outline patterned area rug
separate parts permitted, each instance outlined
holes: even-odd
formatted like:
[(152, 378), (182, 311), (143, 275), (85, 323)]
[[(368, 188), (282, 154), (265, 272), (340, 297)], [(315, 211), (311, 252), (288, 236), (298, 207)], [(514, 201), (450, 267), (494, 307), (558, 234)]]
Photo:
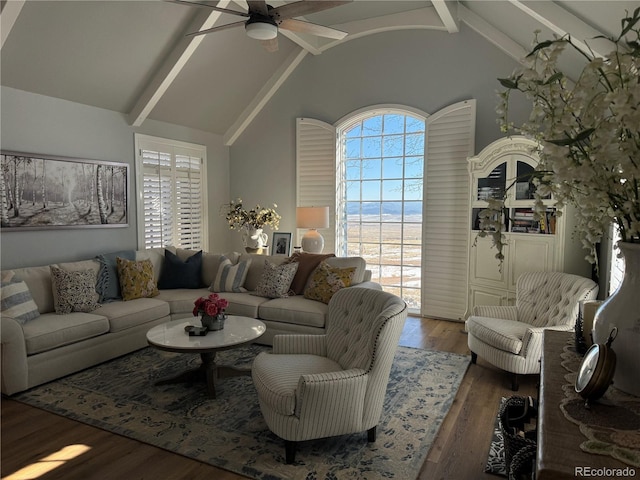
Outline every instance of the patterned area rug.
[[(499, 424), (499, 415), (500, 407), (496, 416), (494, 426), (494, 430), (492, 439), (484, 472), (504, 477), (507, 477), (505, 462), (505, 457), (503, 437)], [(507, 399), (503, 397), (501, 401), (503, 402)]]
[[(448, 411), (469, 364), (469, 356), (399, 347), (395, 359), (376, 442), (368, 443), (365, 433), (299, 443), (295, 465), (284, 464), (284, 442), (269, 431), (261, 415), (254, 386), (250, 377), (225, 378), (217, 387), (217, 399), (208, 399), (205, 384), (153, 385), (157, 380), (172, 376), (199, 365), (199, 355), (169, 353), (147, 348), (17, 395), (16, 400), (116, 433), (255, 479), (298, 479), (316, 480), (397, 478), (404, 480), (416, 478), (441, 424)], [(251, 346), (219, 353), (217, 359), (220, 364), (249, 365), (257, 353), (267, 347)]]

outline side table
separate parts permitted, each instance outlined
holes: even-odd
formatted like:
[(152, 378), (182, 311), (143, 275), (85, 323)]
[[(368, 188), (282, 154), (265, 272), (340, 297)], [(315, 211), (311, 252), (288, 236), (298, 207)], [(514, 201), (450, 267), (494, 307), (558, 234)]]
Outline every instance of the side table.
[[(583, 451), (579, 446), (588, 439), (582, 434), (578, 425), (568, 420), (559, 406), (565, 397), (563, 386), (568, 383), (564, 376), (569, 373), (561, 363), (562, 350), (573, 336), (572, 332), (547, 331), (544, 332), (541, 371), (538, 422), (536, 480), (561, 480), (595, 476), (588, 473), (596, 471), (607, 472), (629, 469), (634, 470), (640, 477), (640, 469), (629, 465), (607, 455), (594, 454)], [(609, 478), (605, 474), (596, 478)]]

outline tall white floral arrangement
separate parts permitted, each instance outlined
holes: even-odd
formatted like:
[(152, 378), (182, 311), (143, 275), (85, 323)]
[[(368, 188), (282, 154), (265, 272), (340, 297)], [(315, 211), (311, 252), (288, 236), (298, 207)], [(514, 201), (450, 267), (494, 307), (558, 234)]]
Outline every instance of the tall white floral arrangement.
[[(551, 193), (559, 208), (569, 203), (576, 207), (577, 231), (591, 263), (597, 263), (595, 246), (614, 222), (623, 242), (640, 242), (640, 28), (640, 7), (621, 20), (621, 34), (609, 39), (613, 51), (603, 58), (578, 47), (569, 35), (537, 43), (526, 59), (524, 67), (498, 82), (506, 89), (499, 93), (500, 102), (497, 110), (502, 131), (506, 133), (520, 133), (538, 141), (540, 162), (534, 174), (536, 210), (540, 215), (545, 209), (541, 199)], [(505, 239), (501, 232), (501, 222), (504, 200), (490, 201), (481, 221), (481, 236), (492, 235), (500, 260)], [(533, 103), (529, 121), (517, 127), (509, 121), (509, 99), (514, 91), (522, 92)], [(575, 83), (568, 79), (557, 65), (565, 49), (575, 49), (584, 60), (584, 66)]]

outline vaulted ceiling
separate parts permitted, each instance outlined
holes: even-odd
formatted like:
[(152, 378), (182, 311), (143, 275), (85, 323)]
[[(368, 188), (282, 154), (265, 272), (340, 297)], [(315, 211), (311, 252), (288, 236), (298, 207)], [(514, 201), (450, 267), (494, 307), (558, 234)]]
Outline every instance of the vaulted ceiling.
[[(521, 59), (530, 47), (534, 30), (540, 30), (542, 38), (569, 33), (576, 39), (586, 40), (597, 55), (608, 52), (602, 40), (591, 40), (598, 35), (612, 36), (619, 32), (621, 16), (638, 5), (637, 1), (604, 0), (600, 1), (444, 0), (359, 0), (301, 18), (314, 23), (333, 27), (349, 33), (343, 40), (331, 40), (279, 29), (277, 52), (267, 52), (259, 42), (248, 37), (241, 26), (198, 36), (185, 36), (190, 32), (238, 21), (237, 17), (205, 7), (190, 6), (164, 1), (45, 1), (3, 0), (1, 15), (0, 79), (1, 85), (124, 113), (130, 125), (140, 125), (148, 118), (222, 135), (226, 144), (231, 145), (307, 55), (321, 55), (323, 51), (355, 38), (397, 29), (434, 29), (453, 36), (462, 28), (471, 28), (515, 60)], [(242, 0), (220, 0), (206, 3), (220, 7), (246, 11), (247, 3)], [(275, 7), (292, 2), (273, 0), (270, 4)]]

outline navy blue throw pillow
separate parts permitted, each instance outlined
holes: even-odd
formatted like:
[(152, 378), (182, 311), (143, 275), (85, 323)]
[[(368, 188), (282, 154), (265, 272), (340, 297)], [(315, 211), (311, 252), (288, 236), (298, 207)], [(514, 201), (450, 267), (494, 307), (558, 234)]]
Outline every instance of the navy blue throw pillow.
[(170, 289), (185, 288), (194, 289), (203, 287), (201, 275), (202, 267), (202, 252), (201, 250), (184, 261), (169, 250), (165, 250), (165, 254), (162, 271), (158, 283), (158, 289)]

